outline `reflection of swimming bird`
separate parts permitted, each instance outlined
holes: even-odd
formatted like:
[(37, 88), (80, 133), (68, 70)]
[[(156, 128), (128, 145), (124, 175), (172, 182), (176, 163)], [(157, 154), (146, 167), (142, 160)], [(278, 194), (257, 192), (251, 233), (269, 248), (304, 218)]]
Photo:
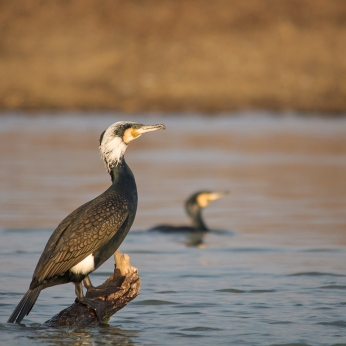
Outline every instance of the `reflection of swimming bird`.
[(209, 231), (203, 220), (201, 215), (203, 208), (209, 205), (210, 202), (225, 196), (228, 192), (199, 191), (190, 196), (185, 203), (185, 209), (190, 218), (192, 222), (192, 226), (183, 226), (161, 225), (156, 226), (153, 228), (149, 231), (170, 232), (204, 232)]
[[(92, 286), (88, 275), (106, 261), (118, 248), (127, 234), (134, 220), (137, 206), (137, 192), (135, 180), (132, 172), (124, 160), (124, 154), (129, 142), (147, 132), (165, 129), (164, 125), (147, 126), (131, 122), (119, 122), (110, 126), (100, 137), (100, 149), (102, 157), (112, 180), (112, 184), (104, 193), (75, 210), (62, 221), (50, 237), (35, 269), (30, 287), (12, 314), (8, 321), (20, 323), (24, 316), (29, 314), (42, 289), (52, 286), (73, 282), (78, 301), (91, 307), (96, 311), (99, 321), (102, 317), (102, 308), (96, 301), (89, 298), (97, 294), (102, 295), (103, 291)], [(87, 290), (86, 298), (83, 295), (82, 280)]]

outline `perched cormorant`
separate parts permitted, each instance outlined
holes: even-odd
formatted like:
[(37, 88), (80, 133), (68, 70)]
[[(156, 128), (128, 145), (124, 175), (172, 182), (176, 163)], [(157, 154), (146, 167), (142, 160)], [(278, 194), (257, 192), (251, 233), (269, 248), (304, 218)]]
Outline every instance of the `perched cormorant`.
[[(113, 255), (126, 236), (134, 220), (137, 206), (137, 190), (134, 175), (124, 160), (124, 154), (129, 142), (147, 132), (165, 129), (165, 125), (145, 125), (132, 122), (116, 122), (100, 135), (100, 150), (103, 160), (112, 180), (111, 186), (99, 196), (76, 209), (61, 222), (50, 237), (35, 269), (29, 289), (24, 296), (8, 320), (9, 323), (20, 323), (25, 316), (29, 314), (42, 289), (53, 286), (70, 282), (75, 283), (75, 291), (79, 302), (88, 305), (94, 309), (100, 321), (102, 317), (102, 308), (96, 301), (89, 298), (98, 293), (102, 293), (91, 284), (88, 274), (95, 270)], [(86, 298), (83, 294), (82, 280), (87, 290)]]
[(227, 192), (199, 191), (190, 196), (185, 203), (185, 209), (192, 222), (192, 226), (183, 226), (161, 225), (156, 226), (149, 231), (170, 232), (204, 232), (209, 231), (203, 220), (201, 215), (202, 209), (206, 207), (211, 202), (224, 196), (229, 193)]

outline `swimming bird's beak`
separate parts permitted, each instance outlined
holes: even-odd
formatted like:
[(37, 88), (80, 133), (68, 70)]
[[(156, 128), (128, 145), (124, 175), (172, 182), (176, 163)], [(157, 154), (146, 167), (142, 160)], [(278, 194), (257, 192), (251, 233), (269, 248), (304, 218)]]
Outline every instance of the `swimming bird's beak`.
[(225, 196), (229, 194), (228, 190), (223, 192), (214, 192), (209, 195), (209, 201), (211, 201), (216, 200)]
[(223, 197), (229, 193), (226, 191), (224, 192), (214, 192), (202, 193), (197, 196), (197, 204), (200, 206), (198, 207), (204, 208), (212, 201), (216, 200)]

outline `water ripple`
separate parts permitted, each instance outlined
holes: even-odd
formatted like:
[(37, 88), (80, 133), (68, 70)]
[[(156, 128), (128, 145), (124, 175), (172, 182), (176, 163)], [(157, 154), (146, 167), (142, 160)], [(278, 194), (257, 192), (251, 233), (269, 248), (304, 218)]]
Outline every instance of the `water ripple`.
[(193, 334), (188, 334), (175, 332), (173, 333), (169, 333), (170, 335), (175, 336), (181, 337), (194, 338), (204, 338), (209, 335)]
[(344, 321), (334, 321), (330, 322), (321, 322), (317, 324), (328, 326), (332, 326), (346, 328), (346, 322)]
[(161, 300), (142, 300), (144, 301), (134, 302), (131, 304), (140, 305), (150, 306), (153, 305), (179, 305), (180, 303), (173, 302)]
[(270, 322), (267, 323), (275, 325), (278, 324), (292, 324), (295, 322), (289, 321), (274, 321)]
[(291, 251), (290, 250), (283, 248), (274, 248), (250, 247), (241, 247), (237, 248), (220, 248), (210, 249), (207, 251), (212, 252), (225, 252), (230, 253), (228, 252), (235, 253), (239, 253), (237, 252), (246, 253), (274, 253), (279, 252), (281, 252), (279, 253)]
[(269, 346), (311, 346), (310, 344), (302, 343), (286, 343), (282, 344), (272, 344)]
[(208, 275), (200, 274), (201, 275), (197, 274), (188, 274), (186, 275), (179, 275), (179, 278), (184, 278), (182, 279), (189, 278), (191, 279), (196, 278), (194, 279), (203, 278), (201, 279), (210, 278), (215, 278), (219, 277), (218, 275), (214, 275), (212, 274)]
[(180, 306), (175, 306), (173, 307), (184, 308), (203, 308), (219, 306), (219, 304), (204, 302), (200, 302), (202, 303), (185, 304), (179, 305)]
[(328, 276), (341, 277), (345, 277), (346, 275), (338, 274), (334, 273), (322, 272), (297, 272), (299, 273), (295, 273), (287, 275), (288, 276)]
[(301, 250), (298, 252), (303, 252), (310, 253), (308, 252), (315, 253), (323, 253), (321, 252), (328, 253), (334, 253), (345, 252), (345, 250), (344, 249), (334, 248), (317, 248), (313, 249), (307, 249)]
[(191, 331), (196, 332), (194, 331), (198, 332), (213, 331), (218, 331), (223, 329), (217, 328), (213, 328), (201, 326), (202, 327), (194, 327), (181, 329), (181, 331)]
[(237, 289), (233, 289), (231, 288), (229, 289), (224, 289), (214, 290), (217, 292), (221, 292), (234, 293), (238, 293), (236, 294), (242, 293), (246, 293), (246, 291)]
[(235, 293), (237, 294), (242, 293), (272, 293), (277, 291), (273, 289), (259, 289), (246, 291), (244, 290), (235, 289), (229, 288), (231, 289), (224, 289), (214, 290), (217, 292)]
[(261, 289), (263, 290), (257, 289), (259, 290), (252, 290), (248, 292), (251, 293), (272, 293), (277, 291), (273, 289)]
[(338, 289), (342, 290), (346, 289), (346, 286), (342, 285), (329, 285), (325, 286), (321, 286), (320, 289)]
[(178, 292), (176, 291), (160, 291), (155, 293), (159, 294), (173, 294)]

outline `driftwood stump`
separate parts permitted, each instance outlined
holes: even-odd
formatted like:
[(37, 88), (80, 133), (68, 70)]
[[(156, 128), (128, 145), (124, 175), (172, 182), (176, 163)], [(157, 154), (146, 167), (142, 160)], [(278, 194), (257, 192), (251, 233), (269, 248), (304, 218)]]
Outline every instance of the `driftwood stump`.
[[(124, 307), (139, 294), (140, 286), (140, 280), (137, 268), (131, 266), (130, 261), (130, 257), (126, 254), (122, 254), (118, 250), (114, 255), (116, 261), (114, 272), (99, 288), (111, 288), (114, 292), (118, 286), (118, 290), (114, 293), (98, 297), (92, 298), (103, 304), (104, 310), (103, 323), (105, 323), (109, 320), (111, 316)], [(88, 306), (75, 301), (71, 306), (65, 309), (44, 323), (45, 326), (52, 327), (67, 326), (71, 327), (78, 326), (96, 326), (101, 323), (98, 319), (94, 310)]]

